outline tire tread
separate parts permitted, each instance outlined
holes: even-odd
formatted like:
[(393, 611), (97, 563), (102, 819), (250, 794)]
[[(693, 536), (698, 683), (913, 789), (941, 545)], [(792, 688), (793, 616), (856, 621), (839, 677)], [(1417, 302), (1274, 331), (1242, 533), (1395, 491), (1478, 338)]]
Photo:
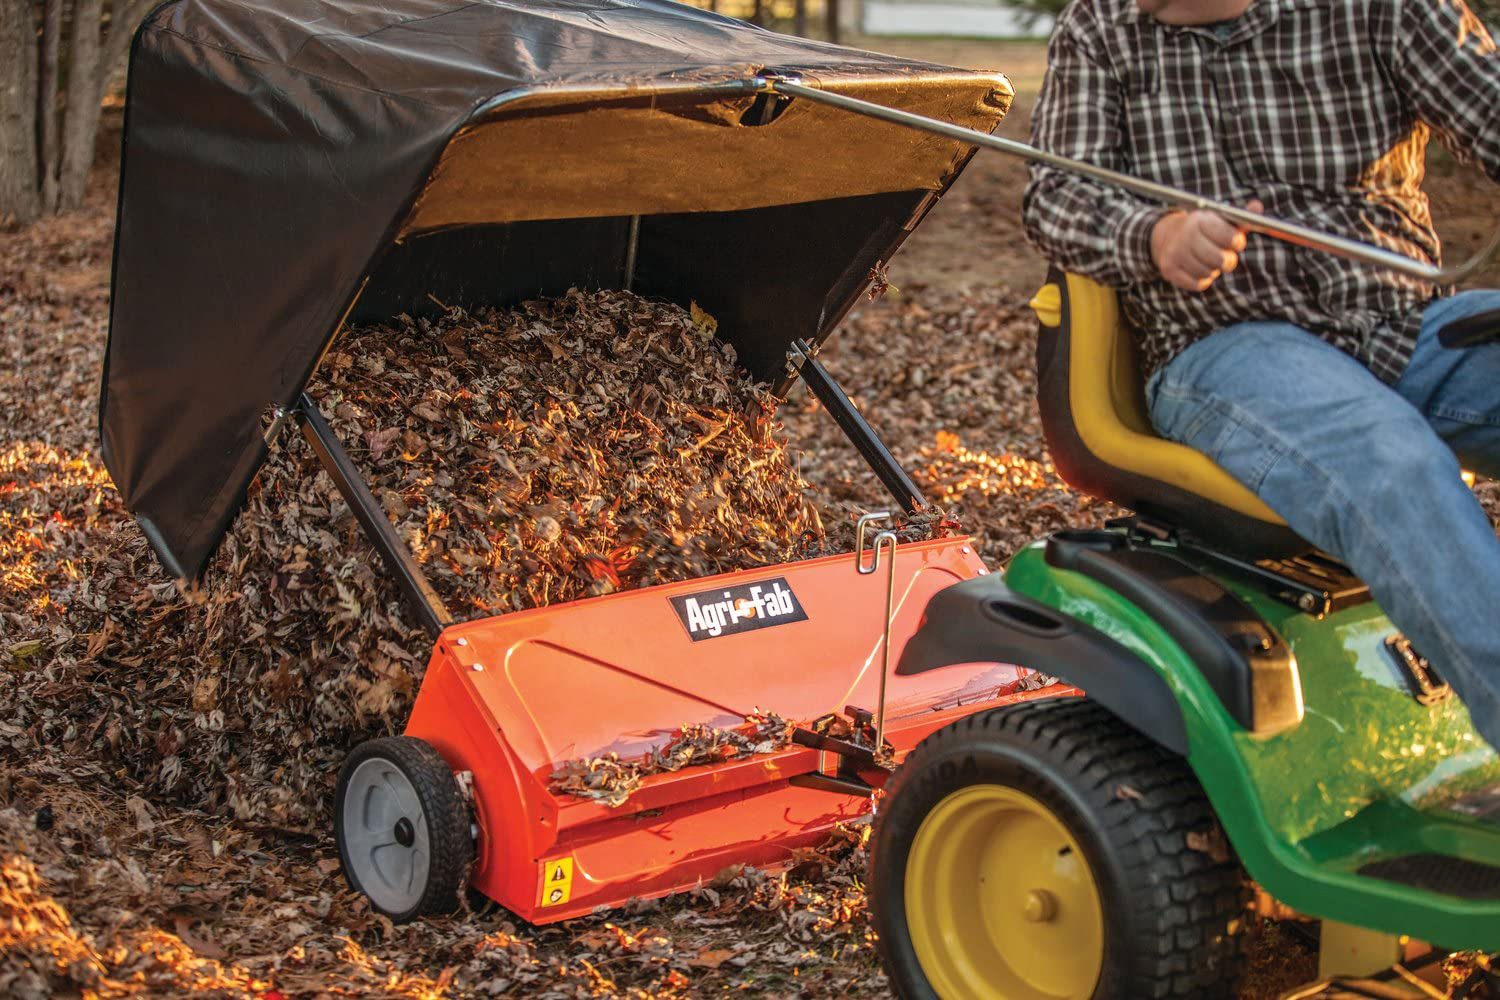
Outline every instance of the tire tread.
[[(1241, 963), (1241, 935), (1235, 932), (1245, 909), (1247, 888), (1241, 868), (1232, 855), (1222, 861), (1189, 845), (1188, 834), (1214, 831), (1218, 824), (1198, 781), (1184, 760), (1123, 723), (1108, 711), (1082, 697), (1036, 700), (977, 713), (932, 734), (912, 752), (888, 786), (887, 801), (893, 801), (921, 777), (927, 765), (953, 755), (959, 748), (998, 741), (1012, 747), (1020, 746), (1061, 772), (1102, 829), (1109, 850), (1116, 856), (1135, 938), (1125, 946), (1131, 956), (1129, 981), (1102, 985), (1100, 994), (1146, 1000), (1216, 1000), (1229, 995)], [(881, 828), (891, 811), (885, 809), (877, 819), (872, 866), (880, 861)], [(891, 949), (881, 934), (881, 951), (891, 968)], [(877, 885), (878, 874), (872, 870), (869, 883)], [(871, 903), (878, 915), (879, 898)]]
[(450, 767), (431, 745), (416, 737), (402, 735), (369, 740), (359, 745), (347, 758), (339, 775), (335, 803), (335, 832), (342, 866), (351, 888), (363, 892), (348, 863), (342, 832), (342, 805), (348, 778), (359, 764), (376, 756), (395, 764), (413, 785), (426, 818), (430, 853), (427, 886), (420, 900), (406, 913), (386, 915), (399, 924), (425, 916), (451, 913), (459, 908), (475, 852), (471, 835), (469, 811)]

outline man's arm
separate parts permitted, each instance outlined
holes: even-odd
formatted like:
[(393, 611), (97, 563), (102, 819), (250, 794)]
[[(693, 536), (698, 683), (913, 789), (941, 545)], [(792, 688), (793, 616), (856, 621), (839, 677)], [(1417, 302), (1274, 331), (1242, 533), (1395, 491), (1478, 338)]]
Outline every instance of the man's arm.
[(1460, 0), (1377, 0), (1377, 21), (1387, 61), (1397, 83), (1421, 119), (1430, 125), (1460, 158), (1476, 160), (1490, 177), (1500, 183), (1500, 52), (1480, 19)]
[[(1056, 168), (1034, 164), (1021, 210), (1027, 236), (1046, 258), (1064, 268), (1115, 288), (1160, 278), (1152, 253), (1151, 230), (1168, 212), (1162, 206)], [(1122, 95), (1112, 72), (1096, 58), (1106, 43), (1096, 30), (1086, 0), (1076, 0), (1064, 13), (1049, 45), (1047, 74), (1033, 115), (1032, 142), (1039, 148), (1115, 170), (1125, 170)]]

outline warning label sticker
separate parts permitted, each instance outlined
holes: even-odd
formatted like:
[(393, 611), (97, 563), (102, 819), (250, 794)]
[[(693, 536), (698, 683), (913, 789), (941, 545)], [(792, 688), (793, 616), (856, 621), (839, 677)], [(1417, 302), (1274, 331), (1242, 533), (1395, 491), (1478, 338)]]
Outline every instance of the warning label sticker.
[(565, 903), (570, 899), (573, 870), (573, 858), (563, 858), (544, 862), (542, 866), (543, 875), (541, 905), (545, 907)]
[(808, 617), (785, 578), (777, 578), (753, 584), (742, 585), (669, 599), (693, 642), (796, 622), (805, 621)]

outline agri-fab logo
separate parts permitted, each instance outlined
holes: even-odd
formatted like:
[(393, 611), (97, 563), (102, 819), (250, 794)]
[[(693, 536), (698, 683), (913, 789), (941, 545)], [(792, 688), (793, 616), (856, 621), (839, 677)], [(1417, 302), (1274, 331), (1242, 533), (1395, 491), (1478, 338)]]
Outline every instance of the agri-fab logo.
[(694, 642), (737, 633), (807, 620), (807, 615), (784, 577), (765, 581), (669, 599)]

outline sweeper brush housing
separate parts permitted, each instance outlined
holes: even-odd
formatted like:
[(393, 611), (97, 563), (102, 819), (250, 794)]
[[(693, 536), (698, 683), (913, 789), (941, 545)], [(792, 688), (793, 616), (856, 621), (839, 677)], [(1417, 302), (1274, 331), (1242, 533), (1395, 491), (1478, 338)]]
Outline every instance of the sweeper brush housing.
[[(661, 586), (457, 625), (444, 631), (435, 649), (406, 732), (433, 745), (456, 772), (472, 771), (479, 839), (472, 885), (526, 919), (543, 924), (637, 897), (654, 897), (707, 882), (737, 863), (771, 867), (791, 861), (794, 848), (816, 844), (835, 824), (868, 814), (869, 796), (832, 794), (807, 782), (839, 773), (837, 756), (804, 746), (651, 776), (618, 807), (549, 791), (549, 777), (565, 761), (617, 752), (623, 759), (646, 753), (686, 723), (738, 727), (756, 710), (772, 707), (788, 719), (809, 720), (853, 706), (875, 707), (881, 656), (884, 573), (862, 577), (844, 555)], [(1030, 672), (1014, 666), (979, 664), (890, 681), (886, 735), (899, 756), (940, 726), (977, 708), (1021, 700)], [(985, 571), (967, 538), (952, 538), (902, 547), (896, 558), (897, 601), (892, 636), (909, 635), (930, 598), (943, 588)], [(683, 607), (739, 605), (744, 617), (722, 629), (694, 628)]]

